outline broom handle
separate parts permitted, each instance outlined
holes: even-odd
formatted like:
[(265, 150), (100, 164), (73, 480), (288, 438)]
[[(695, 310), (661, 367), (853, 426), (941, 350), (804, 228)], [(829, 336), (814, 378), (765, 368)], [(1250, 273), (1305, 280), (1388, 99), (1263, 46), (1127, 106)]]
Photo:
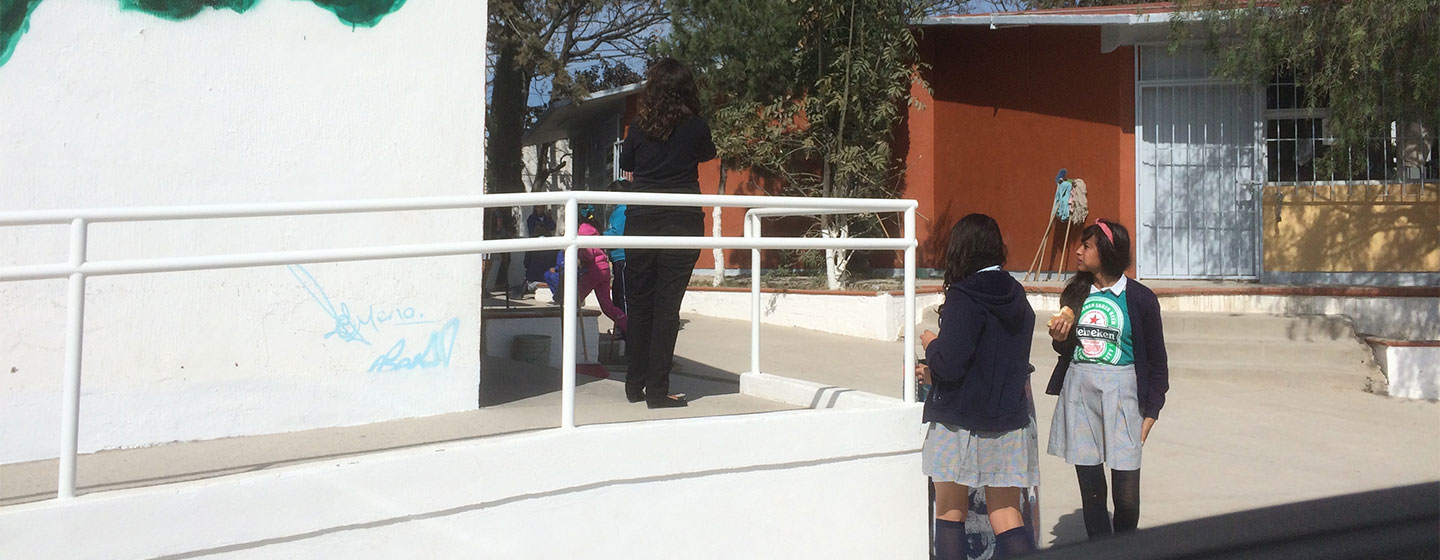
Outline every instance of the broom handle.
[(1038, 269), (1040, 261), (1040, 257), (1047, 240), (1052, 227), (1054, 219), (1051, 217), (1048, 223), (1045, 231), (1030, 265), (1027, 269), (1027, 272), (1023, 280), (1028, 281), (1033, 272), (1038, 281)]
[(1062, 247), (1062, 256), (1061, 265), (1059, 271), (1059, 275), (1063, 280), (1068, 254), (1068, 240), (1072, 225), (1067, 219), (1065, 222), (1065, 232), (1064, 241)]
[(1040, 261), (1040, 257), (1054, 222), (1054, 213), (1055, 209), (1058, 205), (1058, 201), (1052, 201), (1052, 208), (1049, 215), (1047, 215), (1047, 226), (1031, 264), (1027, 269), (1027, 273), (1022, 281), (1028, 281), (1033, 270), (1038, 281), (1038, 266)]

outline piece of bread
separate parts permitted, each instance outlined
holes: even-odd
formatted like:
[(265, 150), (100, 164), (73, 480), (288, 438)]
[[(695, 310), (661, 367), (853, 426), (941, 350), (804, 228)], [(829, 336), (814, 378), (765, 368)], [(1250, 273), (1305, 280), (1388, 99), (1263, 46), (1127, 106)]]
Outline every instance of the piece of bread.
[(1075, 314), (1073, 310), (1067, 306), (1061, 308), (1059, 312), (1051, 316), (1050, 320), (1047, 323), (1047, 328), (1055, 324), (1056, 320), (1064, 319), (1073, 324), (1075, 318)]

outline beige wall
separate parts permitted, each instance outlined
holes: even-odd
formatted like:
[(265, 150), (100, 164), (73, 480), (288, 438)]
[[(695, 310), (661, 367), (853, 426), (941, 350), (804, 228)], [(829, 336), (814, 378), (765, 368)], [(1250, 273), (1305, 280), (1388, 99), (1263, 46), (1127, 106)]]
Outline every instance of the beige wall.
[(1387, 185), (1376, 185), (1266, 186), (1264, 193), (1264, 270), (1282, 272), (1440, 272), (1440, 183), (1432, 182), (1427, 184)]

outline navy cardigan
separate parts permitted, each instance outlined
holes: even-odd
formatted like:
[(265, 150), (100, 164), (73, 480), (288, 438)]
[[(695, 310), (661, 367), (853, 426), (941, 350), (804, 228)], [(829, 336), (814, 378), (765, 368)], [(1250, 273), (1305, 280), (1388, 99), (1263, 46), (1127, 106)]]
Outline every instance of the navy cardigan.
[(1030, 370), (1029, 358), (1034, 332), (1035, 316), (1020, 283), (1005, 271), (987, 271), (973, 274), (951, 285), (946, 292), (938, 336), (925, 350), (932, 375), (932, 388), (924, 406), (923, 421), (957, 425), (971, 431), (1007, 431), (1025, 427), (1030, 422), (1030, 405), (1026, 398)]
[[(1127, 285), (1124, 293), (1132, 322), (1132, 334), (1137, 382), (1137, 393), (1143, 418), (1157, 418), (1164, 405), (1168, 388), (1168, 360), (1158, 300), (1153, 291), (1136, 280), (1127, 277)], [(1078, 342), (1073, 326), (1069, 338), (1064, 342), (1052, 341), (1052, 346), (1061, 355), (1047, 386), (1046, 393), (1050, 395), (1060, 395), (1064, 379), (1070, 365)]]

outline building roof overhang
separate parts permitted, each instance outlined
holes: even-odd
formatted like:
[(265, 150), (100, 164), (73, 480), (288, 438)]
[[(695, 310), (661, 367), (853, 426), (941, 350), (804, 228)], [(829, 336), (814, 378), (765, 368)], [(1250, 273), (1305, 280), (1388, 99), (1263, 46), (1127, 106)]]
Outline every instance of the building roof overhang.
[(559, 101), (546, 110), (526, 133), (522, 140), (522, 145), (527, 146), (549, 143), (577, 136), (586, 125), (603, 116), (624, 111), (626, 99), (639, 93), (644, 85), (644, 81), (593, 93), (576, 103), (566, 100)]
[[(1166, 41), (1171, 24), (1176, 20), (1193, 24), (1201, 20), (1203, 12), (1183, 10), (1176, 2), (1154, 2), (1150, 3), (1097, 7), (1067, 8), (989, 13), (944, 15), (924, 18), (915, 26), (934, 28), (954, 26), (985, 27), (996, 29), (1035, 26), (1078, 26), (1099, 27), (1102, 32), (1101, 52), (1110, 52), (1119, 46)], [(1261, 5), (1270, 4), (1262, 1)]]

